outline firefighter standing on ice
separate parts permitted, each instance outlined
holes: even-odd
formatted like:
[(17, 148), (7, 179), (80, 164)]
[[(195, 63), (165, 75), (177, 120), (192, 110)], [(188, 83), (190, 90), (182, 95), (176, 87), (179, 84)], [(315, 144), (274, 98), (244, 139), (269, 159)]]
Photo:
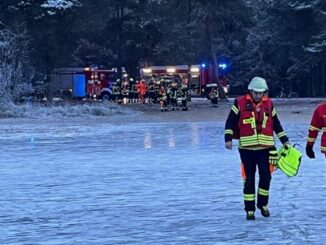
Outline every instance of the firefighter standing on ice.
[(261, 210), (261, 214), (265, 217), (269, 217), (270, 213), (267, 207), (268, 203), (270, 183), (271, 179), (272, 165), (276, 165), (278, 160), (273, 134), (274, 130), (279, 139), (284, 145), (288, 144), (288, 138), (285, 133), (277, 116), (276, 111), (270, 98), (267, 97), (268, 86), (264, 78), (258, 77), (254, 77), (251, 81), (248, 87), (249, 93), (236, 99), (227, 119), (225, 126), (225, 147), (230, 150), (232, 149), (232, 138), (239, 138), (239, 150), (241, 162), (242, 175), (244, 179), (244, 186), (243, 191), (246, 216), (248, 220), (255, 220), (255, 180), (256, 166), (258, 166), (259, 176), (259, 181), (257, 195), (257, 208)]
[(319, 105), (318, 105), (314, 111), (311, 121), (308, 133), (308, 135), (306, 147), (306, 155), (310, 158), (315, 158), (315, 154), (313, 150), (313, 147), (319, 132), (322, 129), (323, 133), (321, 137), (321, 152), (325, 154), (325, 158), (326, 156), (326, 102), (323, 103)]

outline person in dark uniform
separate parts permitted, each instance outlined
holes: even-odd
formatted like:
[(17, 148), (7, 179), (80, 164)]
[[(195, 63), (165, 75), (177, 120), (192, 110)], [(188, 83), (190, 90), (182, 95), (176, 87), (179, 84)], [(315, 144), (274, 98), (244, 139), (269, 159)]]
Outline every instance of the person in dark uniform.
[(189, 89), (188, 91), (187, 85), (183, 84), (180, 91), (182, 105), (182, 109), (183, 111), (187, 111), (188, 109), (189, 93)]
[(129, 103), (136, 103), (135, 98), (136, 89), (135, 89), (136, 87), (135, 86), (136, 84), (133, 78), (129, 78), (129, 84), (128, 82), (129, 92), (128, 97), (129, 99)]
[(178, 94), (178, 92), (177, 83), (172, 83), (171, 85), (170, 94), (170, 98), (171, 108), (174, 112), (174, 110), (178, 110), (177, 100)]
[(211, 89), (210, 94), (209, 92), (209, 97), (211, 101), (213, 107), (217, 107), (218, 106), (218, 102), (219, 96), (218, 89), (216, 84), (213, 84), (216, 86), (212, 86)]
[(255, 220), (255, 202), (256, 198), (255, 189), (255, 178), (256, 168), (258, 165), (259, 177), (259, 181), (257, 195), (257, 207), (261, 212), (264, 217), (269, 217), (270, 213), (268, 207), (269, 192), (271, 179), (272, 166), (277, 164), (278, 158), (274, 138), (274, 132), (276, 133), (280, 141), (286, 146), (289, 140), (283, 129), (277, 116), (276, 111), (271, 100), (267, 95), (268, 88), (265, 79), (258, 77), (254, 77), (251, 81), (248, 87), (249, 93), (236, 99), (227, 119), (225, 126), (225, 147), (230, 150), (232, 149), (232, 138), (239, 139), (239, 150), (241, 161), (242, 174), (244, 181), (244, 186), (243, 191), (246, 216), (248, 220)]

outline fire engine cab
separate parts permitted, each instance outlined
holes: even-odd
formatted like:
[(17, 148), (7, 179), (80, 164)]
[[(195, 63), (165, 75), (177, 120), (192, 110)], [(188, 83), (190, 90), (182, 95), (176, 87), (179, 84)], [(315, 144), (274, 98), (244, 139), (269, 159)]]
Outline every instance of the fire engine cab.
[[(99, 69), (95, 67), (86, 67), (84, 68), (61, 68), (54, 70), (51, 76), (50, 84), (49, 88), (51, 95), (55, 96), (59, 96), (65, 98), (84, 98), (86, 97), (94, 99), (109, 99), (112, 93), (112, 86), (113, 82), (117, 79), (117, 69)], [(125, 73), (124, 69), (122, 73)]]

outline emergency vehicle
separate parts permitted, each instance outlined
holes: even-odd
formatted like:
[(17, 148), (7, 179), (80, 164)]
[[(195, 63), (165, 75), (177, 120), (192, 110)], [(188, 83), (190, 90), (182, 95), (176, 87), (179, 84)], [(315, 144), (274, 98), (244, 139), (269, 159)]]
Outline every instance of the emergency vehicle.
[[(217, 90), (219, 86), (217, 84), (215, 80), (214, 82), (215, 77), (214, 70), (212, 66), (209, 66), (205, 64), (200, 64), (202, 65), (193, 65), (190, 70), (192, 79), (190, 83), (192, 83), (190, 86), (191, 89), (196, 88), (200, 91), (200, 95), (208, 98), (208, 99), (212, 96), (208, 95), (211, 93), (212, 89)], [(218, 80), (226, 95), (228, 94), (229, 90), (229, 85), (224, 73), (220, 72), (222, 71), (226, 68), (226, 64), (222, 63), (220, 63), (218, 69), (220, 74), (219, 75)]]
[(145, 80), (148, 84), (151, 81), (169, 83), (177, 83), (178, 85), (187, 84), (188, 82), (189, 71), (189, 67), (186, 65), (179, 65), (177, 66), (153, 66), (145, 68), (142, 68), (140, 71), (141, 78)]
[[(51, 96), (55, 97), (59, 96), (59, 97), (67, 99), (72, 98), (86, 98), (84, 97), (95, 99), (109, 99), (112, 93), (112, 87), (113, 83), (117, 78), (117, 69), (99, 69), (96, 67), (86, 67), (84, 68), (63, 68), (55, 69), (51, 75), (49, 87), (49, 91)], [(123, 68), (123, 75), (126, 76), (125, 70)]]
[[(171, 82), (176, 82), (180, 85), (187, 85), (190, 92), (191, 96), (207, 96), (211, 87), (208, 85), (214, 83), (214, 70), (210, 67), (203, 65), (190, 65), (192, 66), (184, 65), (179, 65), (175, 66), (153, 66), (140, 69), (140, 74), (142, 78), (148, 82), (152, 80), (158, 81)], [(223, 82), (221, 81), (222, 77), (220, 77), (221, 84), (223, 88), (227, 94), (228, 86), (226, 79), (223, 80)]]

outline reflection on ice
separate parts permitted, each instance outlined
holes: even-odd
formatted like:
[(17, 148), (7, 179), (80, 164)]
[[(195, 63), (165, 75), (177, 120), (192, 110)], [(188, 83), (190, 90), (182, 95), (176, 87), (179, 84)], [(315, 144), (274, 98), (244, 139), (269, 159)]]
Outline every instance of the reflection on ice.
[(144, 148), (147, 149), (151, 148), (152, 146), (152, 141), (151, 134), (150, 132), (146, 132), (145, 134), (144, 141)]
[(170, 128), (168, 131), (169, 131), (168, 140), (168, 146), (171, 148), (175, 148), (176, 146), (176, 144), (174, 134), (174, 130)]
[(199, 125), (195, 124), (191, 125), (191, 132), (192, 146), (194, 146), (199, 145), (200, 141), (200, 136)]
[[(166, 147), (171, 148), (184, 147), (187, 145), (194, 147), (203, 147), (207, 142), (207, 138), (206, 127), (208, 126), (197, 124), (176, 124), (172, 125), (172, 123), (169, 127), (165, 128), (164, 125), (156, 125), (152, 127), (149, 127), (147, 131), (143, 132), (144, 134), (143, 138), (144, 149), (148, 149), (158, 147)], [(143, 131), (143, 129), (139, 127), (139, 133)], [(164, 146), (164, 139), (166, 140), (166, 144)]]

